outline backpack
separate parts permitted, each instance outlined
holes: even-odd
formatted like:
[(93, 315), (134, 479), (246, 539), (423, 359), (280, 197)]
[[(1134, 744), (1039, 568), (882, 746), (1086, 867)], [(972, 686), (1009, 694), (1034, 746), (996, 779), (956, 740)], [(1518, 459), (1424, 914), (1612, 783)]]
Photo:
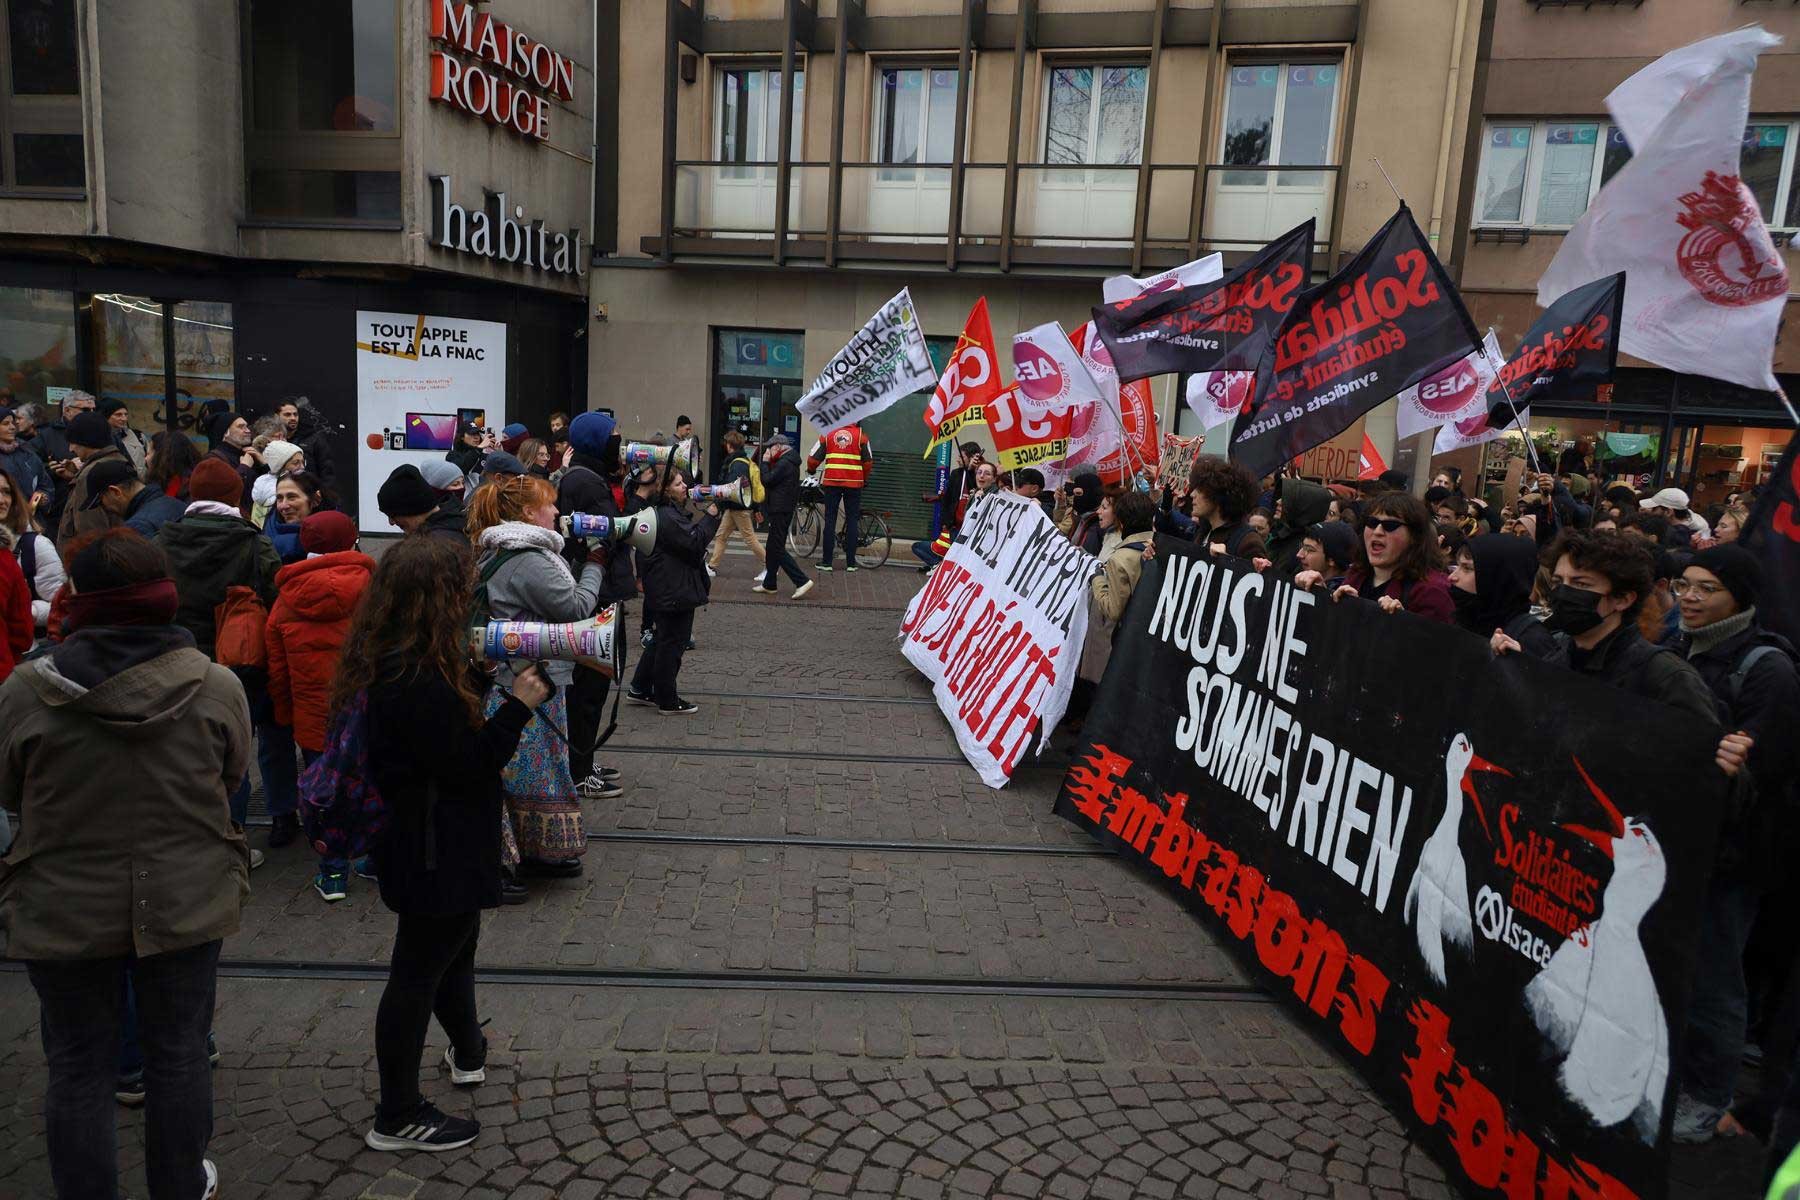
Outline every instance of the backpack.
[(766, 498), (766, 494), (759, 466), (754, 459), (746, 456), (745, 460), (748, 472), (748, 488), (752, 502), (756, 504), (762, 504)]
[(1779, 647), (1767, 643), (1750, 648), (1726, 679), (1730, 705), (1735, 713), (1742, 687), (1757, 661), (1768, 655), (1786, 653)]
[(267, 668), (268, 661), (265, 633), (269, 614), (267, 607), (254, 589), (243, 585), (232, 585), (227, 588), (225, 599), (214, 608), (215, 642), (214, 659), (219, 665), (232, 668)]
[(390, 812), (373, 782), (368, 750), (368, 702), (366, 692), (357, 692), (334, 718), (322, 752), (301, 775), (298, 788), (298, 810), (309, 842), (321, 857), (346, 861), (364, 856), (381, 839), (389, 823)]
[(502, 565), (527, 551), (521, 548), (500, 550), (481, 570), (472, 597), (469, 623), (472, 628), (485, 628), (492, 618), (489, 584)]

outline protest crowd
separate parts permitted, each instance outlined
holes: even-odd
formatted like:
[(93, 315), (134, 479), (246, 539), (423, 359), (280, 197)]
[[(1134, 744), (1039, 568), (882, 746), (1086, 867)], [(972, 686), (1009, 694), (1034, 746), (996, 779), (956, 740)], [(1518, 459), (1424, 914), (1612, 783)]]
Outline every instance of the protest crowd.
[[(1674, 1142), (1755, 1135), (1778, 1165), (1800, 1138), (1800, 952), (1792, 862), (1800, 849), (1800, 654), (1785, 635), (1787, 587), (1756, 540), (1799, 467), (1697, 511), (1685, 490), (1609, 475), (1584, 438), (1530, 461), (1509, 495), (1436, 471), (1423, 486), (1394, 469), (1351, 478), (1302, 478), (1299, 456), (1421, 380), (1468, 370), (1493, 441), (1539, 396), (1611, 376), (1624, 297), (1623, 271), (1558, 294), (1510, 359), (1489, 353), (1404, 204), (1362, 252), (1299, 302), (1238, 314), (1312, 276), (1310, 222), (1223, 274), (1220, 264), (1105, 306), (1073, 338), (1052, 321), (1014, 339), (1015, 385), (1002, 387), (984, 300), (971, 313), (958, 349), (988, 354), (979, 391), (931, 368), (908, 291), (889, 301), (839, 357), (886, 345), (880, 380), (828, 368), (799, 409), (823, 433), (809, 454), (786, 432), (755, 445), (727, 430), (708, 486), (691, 421), (630, 441), (606, 412), (554, 413), (543, 430), (462, 422), (444, 458), (398, 466), (378, 486), (378, 509), (400, 536), (371, 557), (340, 503), (330, 441), (306, 399), (283, 400), (266, 418), (223, 409), (207, 414), (203, 438), (131, 430), (125, 405), (72, 391), (56, 413), (0, 408), (0, 731), (0, 842), (9, 844), (0, 913), (39, 998), (50, 1078), (44, 1117), (56, 1190), (66, 1197), (116, 1194), (112, 1104), (147, 1105), (146, 1171), (154, 1195), (213, 1197), (211, 1024), (220, 952), (269, 853), (316, 856), (315, 893), (328, 905), (370, 885), (397, 918), (388, 976), (373, 1023), (380, 1096), (366, 1146), (394, 1153), (462, 1148), (482, 1131), (421, 1094), (421, 1057), (433, 1016), (450, 1039), (439, 1067), (457, 1087), (484, 1081), (488, 1048), (475, 987), (482, 910), (528, 901), (534, 883), (584, 874), (583, 802), (621, 796), (627, 781), (600, 757), (626, 703), (660, 719), (700, 711), (681, 691), (681, 666), (733, 538), (763, 564), (754, 593), (806, 598), (818, 573), (858, 571), (853, 549), (876, 459), (858, 417), (936, 380), (926, 429), (955, 461), (923, 500), (936, 507), (935, 535), (915, 542), (923, 611), (979, 590), (963, 563), (1014, 537), (1033, 547), (1019, 593), (1069, 600), (1080, 640), (1059, 728), (1013, 731), (1014, 707), (983, 717), (989, 785), (1001, 786), (1030, 736), (1084, 748), (1084, 731), (1137, 719), (1116, 709), (1127, 626), (1175, 592), (1158, 560), (1251, 582), (1233, 595), (1304, 593), (1307, 607), (1367, 614), (1376, 658), (1428, 625), (1493, 669), (1530, 660), (1533, 687), (1581, 676), (1659, 717), (1677, 714), (1722, 802), (1680, 1028), (1663, 1031)], [(1173, 372), (1256, 374), (1255, 399), (1233, 417), (1228, 456), (1202, 454), (1125, 423), (1119, 387)], [(1003, 676), (1031, 698), (1061, 667), (994, 632), (959, 678), (987, 683), (964, 707), (979, 716)], [(825, 536), (812, 574), (788, 549), (804, 477), (822, 489)], [(1506, 772), (1461, 741), (1450, 746), (1445, 805), (1478, 795), (1467, 772)], [(107, 817), (126, 765), (164, 800), (127, 825)], [(1561, 827), (1612, 855), (1634, 827), (1589, 779), (1607, 827)], [(1518, 371), (1541, 328), (1587, 331), (1581, 352)], [(1084, 448), (1065, 401), (1081, 391), (1113, 420)], [(1184, 795), (1155, 818), (1195, 843)], [(252, 759), (270, 824), (249, 838)], [(1192, 325), (1224, 331), (1196, 362)], [(1747, 1051), (1762, 1062), (1754, 1091), (1738, 1088)], [(1640, 1079), (1623, 1114), (1661, 1094)], [(1423, 960), (1443, 984), (1441, 945)]]

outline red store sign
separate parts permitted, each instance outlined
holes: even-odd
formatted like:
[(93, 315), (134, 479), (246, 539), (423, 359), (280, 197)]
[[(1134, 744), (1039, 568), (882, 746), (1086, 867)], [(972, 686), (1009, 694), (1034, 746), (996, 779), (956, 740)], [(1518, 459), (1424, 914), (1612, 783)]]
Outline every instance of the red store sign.
[(495, 68), (468, 62), (440, 48), (432, 51), (430, 97), (536, 140), (547, 141), (550, 102), (537, 91), (565, 101), (574, 100), (574, 62), (547, 46), (458, 0), (431, 0), (429, 38)]

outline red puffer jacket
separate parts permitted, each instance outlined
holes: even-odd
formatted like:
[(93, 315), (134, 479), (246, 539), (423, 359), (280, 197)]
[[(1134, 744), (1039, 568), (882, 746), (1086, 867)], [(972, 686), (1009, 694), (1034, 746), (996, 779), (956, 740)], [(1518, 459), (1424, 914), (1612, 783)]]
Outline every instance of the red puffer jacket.
[(322, 555), (283, 566), (276, 576), (278, 595), (269, 615), (266, 631), (270, 696), (278, 723), (293, 726), (295, 742), (305, 751), (323, 750), (328, 727), (331, 686), (354, 609), (375, 568), (373, 558), (354, 550)]
[(31, 616), (31, 601), (29, 587), (19, 566), (9, 549), (0, 548), (0, 588), (0, 624), (4, 624), (4, 631), (0, 638), (0, 682), (8, 677), (19, 660), (32, 646), (35, 639), (35, 626)]

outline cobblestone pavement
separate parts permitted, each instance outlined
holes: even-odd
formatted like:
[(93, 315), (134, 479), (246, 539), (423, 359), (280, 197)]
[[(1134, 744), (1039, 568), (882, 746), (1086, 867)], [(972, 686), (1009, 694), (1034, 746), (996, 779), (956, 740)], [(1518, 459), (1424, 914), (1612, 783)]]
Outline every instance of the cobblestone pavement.
[[(625, 795), (584, 805), (592, 840), (583, 878), (536, 885), (530, 904), (487, 915), (478, 987), (492, 1049), (487, 1082), (460, 1092), (428, 1065), (426, 1094), (485, 1127), (476, 1145), (449, 1155), (378, 1155), (361, 1144), (377, 1091), (371, 1032), (394, 921), (361, 879), (341, 905), (318, 901), (300, 848), (272, 851), (225, 956), (215, 1026), (224, 1056), (214, 1078), (222, 1200), (664, 1197), (961, 1197), (1442, 1198), (1453, 1190), (1348, 1067), (1249, 983), (1221, 944), (1163, 893), (1051, 815), (1055, 770), (1024, 771), (1005, 791), (988, 790), (965, 764), (893, 639), (899, 608), (919, 579), (905, 568), (827, 577), (805, 602), (751, 597), (748, 556), (728, 556), (682, 679), (703, 713), (679, 722), (627, 707), (608, 759), (626, 771)], [(35, 999), (21, 972), (0, 970), (0, 1199), (50, 1196), (43, 1146), (43, 1071)], [(1676, 1195), (1740, 1195), (1741, 1147), (1678, 1159)], [(142, 1111), (119, 1109), (120, 1157), (129, 1193), (142, 1198)], [(433, 1027), (424, 1062), (442, 1057), (442, 1034)]]

